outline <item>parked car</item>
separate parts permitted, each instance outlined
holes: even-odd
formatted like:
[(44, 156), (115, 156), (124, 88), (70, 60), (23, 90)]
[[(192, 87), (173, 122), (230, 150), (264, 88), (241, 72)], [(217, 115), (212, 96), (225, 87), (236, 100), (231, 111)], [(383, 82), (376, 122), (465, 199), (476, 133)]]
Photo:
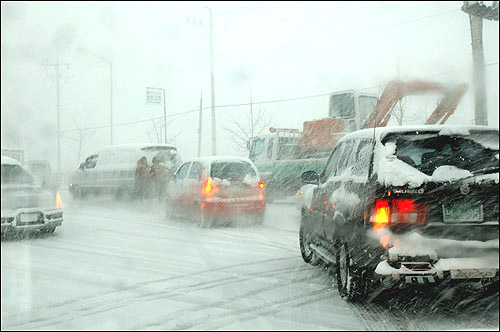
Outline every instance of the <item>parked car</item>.
[(302, 173), (303, 182), (315, 185), (309, 198), (304, 200), (301, 210), (301, 222), (299, 234), (300, 249), (304, 261), (313, 264), (324, 262), (334, 268), (339, 292), (342, 298), (351, 300), (368, 295), (378, 287), (403, 286), (409, 284), (445, 284), (467, 281), (498, 291), (499, 259), (499, 129), (482, 126), (447, 126), (429, 125), (390, 127), (362, 130), (347, 135), (338, 142), (321, 174), (311, 171)]
[(31, 172), (17, 161), (9, 157), (1, 156), (1, 230), (2, 238), (5, 234), (15, 232), (33, 230), (38, 230), (45, 233), (53, 233), (57, 226), (61, 226), (63, 221), (63, 209), (61, 197), (58, 192), (53, 192), (43, 188), (35, 179)]
[(49, 188), (54, 188), (52, 169), (49, 160), (30, 160), (25, 163), (30, 170), (39, 180), (42, 186)]
[(212, 157), (200, 157), (184, 163), (178, 168), (173, 177), (167, 193), (166, 208), (168, 217), (178, 213), (184, 214), (197, 221), (201, 227), (209, 227), (219, 219), (225, 219), (241, 215), (248, 215), (258, 224), (263, 224), (266, 205), (264, 183), (259, 172), (251, 160), (247, 158), (224, 156), (214, 156)]
[(157, 158), (170, 177), (182, 161), (175, 146), (160, 144), (123, 144), (121, 145), (113, 145), (105, 147), (93, 153), (82, 162), (77, 170), (72, 174), (68, 183), (69, 190), (73, 197), (77, 199), (86, 197), (90, 194), (111, 194), (119, 197), (130, 198), (133, 194), (135, 181), (134, 176), (137, 162), (142, 156), (146, 157), (148, 165), (151, 166), (153, 158)]

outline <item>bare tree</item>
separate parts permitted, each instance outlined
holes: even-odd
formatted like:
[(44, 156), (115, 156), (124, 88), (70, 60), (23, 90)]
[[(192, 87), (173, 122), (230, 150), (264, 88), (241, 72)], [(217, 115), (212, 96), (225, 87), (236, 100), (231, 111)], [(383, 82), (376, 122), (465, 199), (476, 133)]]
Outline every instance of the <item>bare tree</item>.
[(258, 109), (255, 111), (253, 107), (252, 96), (250, 96), (250, 107), (249, 111), (246, 115), (246, 119), (240, 121), (241, 115), (237, 120), (229, 115), (232, 125), (231, 127), (221, 126), (226, 131), (238, 150), (248, 152), (247, 142), (255, 137), (260, 135), (264, 130), (268, 128), (271, 121), (271, 117), (266, 117), (263, 109), (258, 104)]
[[(163, 122), (161, 118), (151, 118), (152, 124), (153, 125), (145, 130), (149, 140), (149, 142), (159, 144), (163, 143), (162, 142), (164, 126)], [(167, 142), (164, 144), (167, 144), (175, 141), (176, 137), (183, 131), (181, 130), (174, 135), (170, 137), (167, 137)], [(171, 127), (170, 126), (170, 125), (173, 121), (173, 120), (172, 118), (171, 120), (167, 122), (167, 126)]]
[(404, 121), (412, 121), (416, 120), (418, 116), (416, 115), (412, 117), (409, 117), (406, 112), (411, 105), (409, 98), (403, 98), (398, 101), (398, 102), (394, 104), (391, 110), (391, 114), (395, 117), (397, 121), (400, 126), (402, 125)]
[(75, 153), (77, 150), (77, 163), (81, 162), (80, 161), (82, 151), (85, 144), (95, 133), (95, 130), (86, 129), (82, 129), (80, 125), (75, 121), (74, 120), (75, 127), (78, 129), (79, 133), (77, 138), (69, 136), (63, 134), (64, 137), (74, 141), (78, 143), (76, 148), (74, 148)]
[(146, 128), (146, 133), (150, 142), (153, 143), (157, 143), (157, 144), (161, 143), (161, 132), (160, 134), (161, 119), (157, 118), (153, 118), (151, 119), (152, 123), (152, 127)]

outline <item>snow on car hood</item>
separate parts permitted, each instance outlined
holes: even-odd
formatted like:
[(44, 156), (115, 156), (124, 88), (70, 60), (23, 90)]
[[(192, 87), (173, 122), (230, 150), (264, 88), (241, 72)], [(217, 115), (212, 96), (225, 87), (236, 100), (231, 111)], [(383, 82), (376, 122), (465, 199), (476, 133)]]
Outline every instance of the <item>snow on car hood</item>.
[(55, 194), (36, 185), (2, 185), (1, 192), (1, 210), (13, 210), (25, 208), (34, 208), (51, 209), (55, 208)]

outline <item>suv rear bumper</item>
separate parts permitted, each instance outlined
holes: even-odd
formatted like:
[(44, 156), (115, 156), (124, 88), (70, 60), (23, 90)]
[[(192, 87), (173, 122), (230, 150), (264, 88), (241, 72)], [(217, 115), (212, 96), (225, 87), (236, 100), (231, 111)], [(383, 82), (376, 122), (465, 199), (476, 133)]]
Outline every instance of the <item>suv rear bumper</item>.
[[(391, 266), (386, 260), (379, 262), (374, 272), (377, 279), (390, 283), (421, 284), (438, 283), (445, 280), (470, 281), (479, 281), (483, 280), (488, 281), (494, 279), (498, 280), (499, 272), (498, 259), (495, 265), (487, 266), (479, 264), (475, 266), (469, 264), (461, 266), (455, 263), (460, 263), (460, 259), (451, 258), (453, 259), (442, 259), (434, 264), (423, 262), (411, 262), (417, 264), (428, 264), (429, 268), (425, 270), (414, 270), (403, 267), (398, 269)], [(449, 260), (454, 260), (453, 268), (441, 268), (446, 266)]]

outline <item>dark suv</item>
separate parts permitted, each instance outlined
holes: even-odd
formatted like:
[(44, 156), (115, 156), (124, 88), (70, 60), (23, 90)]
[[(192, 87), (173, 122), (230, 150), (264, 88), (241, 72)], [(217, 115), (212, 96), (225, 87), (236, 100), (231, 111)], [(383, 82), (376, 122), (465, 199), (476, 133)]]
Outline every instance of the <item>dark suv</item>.
[(350, 133), (342, 138), (333, 150), (325, 167), (320, 175), (313, 171), (302, 172), (302, 182), (314, 184), (304, 195), (299, 236), (301, 254), (305, 262), (313, 264), (324, 262), (334, 269), (341, 298), (352, 300), (368, 294), (378, 287), (402, 286), (406, 284), (445, 284), (449, 282), (472, 281), (479, 282), (487, 289), (498, 291), (499, 245), (499, 128), (479, 126), (448, 126), (428, 125), (373, 128)]

